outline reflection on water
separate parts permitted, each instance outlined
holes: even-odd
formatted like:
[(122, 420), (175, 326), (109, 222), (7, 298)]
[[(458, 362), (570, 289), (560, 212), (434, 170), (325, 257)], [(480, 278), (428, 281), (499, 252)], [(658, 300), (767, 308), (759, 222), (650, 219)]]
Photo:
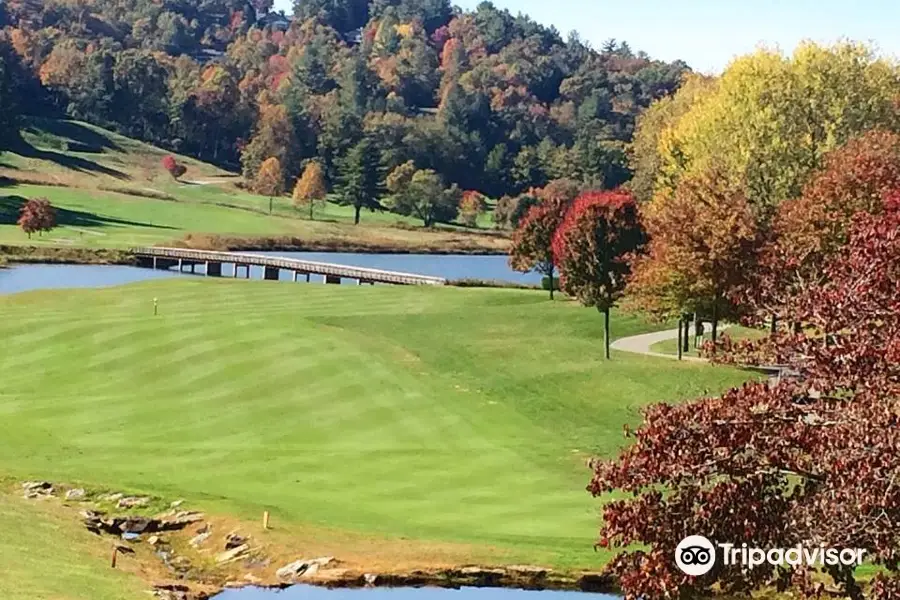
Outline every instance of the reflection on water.
[(256, 588), (231, 589), (214, 596), (213, 600), (620, 600), (617, 596), (602, 594), (578, 592), (520, 590), (503, 588), (475, 588), (471, 587), (458, 589), (430, 588), (383, 588), (331, 589), (307, 585), (296, 585), (284, 590), (272, 590)]

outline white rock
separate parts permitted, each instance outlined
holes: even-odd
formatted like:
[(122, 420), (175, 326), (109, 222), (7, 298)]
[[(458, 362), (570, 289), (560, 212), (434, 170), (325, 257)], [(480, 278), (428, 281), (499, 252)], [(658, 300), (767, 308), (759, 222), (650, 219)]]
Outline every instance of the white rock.
[(249, 545), (245, 544), (219, 554), (215, 557), (218, 564), (222, 564), (238, 560), (249, 552)]
[(123, 497), (117, 500), (117, 507), (121, 509), (126, 509), (147, 506), (150, 502), (150, 497)]
[(71, 489), (66, 492), (65, 497), (66, 500), (81, 500), (85, 498), (86, 494), (85, 490), (81, 488), (74, 488), (76, 489)]
[(295, 561), (277, 570), (276, 575), (279, 579), (292, 580), (301, 577), (307, 577), (316, 574), (320, 568), (324, 567), (335, 561), (334, 557), (321, 557), (312, 559), (303, 559)]

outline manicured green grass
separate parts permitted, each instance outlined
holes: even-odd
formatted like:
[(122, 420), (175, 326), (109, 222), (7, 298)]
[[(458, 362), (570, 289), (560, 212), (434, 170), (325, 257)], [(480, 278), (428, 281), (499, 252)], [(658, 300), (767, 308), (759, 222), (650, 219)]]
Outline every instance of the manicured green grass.
[[(597, 567), (606, 555), (592, 552), (600, 504), (583, 490), (590, 476), (584, 460), (591, 455), (612, 456), (623, 443), (622, 424), (639, 421), (638, 409), (648, 402), (685, 399), (740, 383), (746, 375), (740, 371), (616, 353), (611, 363), (601, 359), (601, 323), (595, 312), (567, 302), (548, 302), (542, 292), (476, 289), (325, 286), (184, 278), (102, 290), (38, 292), (0, 298), (0, 382), (0, 473), (87, 483), (185, 498), (206, 508), (255, 519), (267, 508), (279, 522), (308, 524), (376, 536), (474, 544), (493, 552), (499, 561), (525, 561), (564, 566)], [(615, 336), (625, 336), (653, 329), (639, 319), (616, 314), (613, 321)], [(152, 317), (152, 298), (159, 298), (160, 316)]]
[(0, 595), (5, 600), (132, 600), (146, 596), (147, 585), (121, 569), (113, 570), (109, 568), (108, 544), (102, 544), (73, 518), (47, 503), (25, 500), (15, 496), (0, 495)]

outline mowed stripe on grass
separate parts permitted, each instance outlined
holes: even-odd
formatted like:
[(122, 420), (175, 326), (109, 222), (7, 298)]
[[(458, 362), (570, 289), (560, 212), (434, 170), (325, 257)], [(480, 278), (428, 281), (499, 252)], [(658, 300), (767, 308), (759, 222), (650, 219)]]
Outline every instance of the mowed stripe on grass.
[[(688, 398), (739, 383), (746, 375), (735, 370), (616, 354), (612, 363), (601, 359), (601, 318), (594, 312), (529, 291), (299, 285), (185, 278), (100, 290), (37, 292), (1, 298), (0, 349), (0, 434), (11, 442), (0, 447), (0, 470), (18, 476), (82, 481), (95, 485), (185, 497), (208, 508), (250, 517), (268, 508), (280, 521), (411, 539), (472, 543), (497, 548), (502, 560), (528, 560), (564, 566), (597, 566), (592, 548), (599, 505), (583, 490), (589, 476), (583, 460), (592, 454), (611, 455), (623, 442), (621, 425), (637, 421), (639, 407), (653, 401)], [(615, 316), (615, 335), (629, 335), (653, 328), (635, 317)], [(152, 298), (159, 298), (160, 316), (152, 317)]]

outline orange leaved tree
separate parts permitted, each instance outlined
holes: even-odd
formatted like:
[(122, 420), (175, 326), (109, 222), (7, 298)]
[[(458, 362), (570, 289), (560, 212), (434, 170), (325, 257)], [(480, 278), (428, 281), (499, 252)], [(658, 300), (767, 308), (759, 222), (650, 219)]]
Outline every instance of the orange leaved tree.
[(300, 208), (307, 204), (309, 210), (309, 216), (310, 220), (314, 220), (314, 209), (317, 203), (324, 203), (327, 191), (322, 165), (317, 161), (311, 161), (305, 168), (303, 174), (297, 182), (293, 191), (293, 200), (296, 208)]
[(695, 312), (708, 314), (713, 324), (712, 333), (716, 338), (719, 319), (736, 310), (730, 300), (735, 289), (742, 285), (754, 268), (760, 243), (757, 221), (751, 206), (740, 187), (730, 183), (715, 168), (684, 178), (674, 192), (658, 197), (643, 209), (643, 221), (650, 239), (646, 254), (635, 259), (629, 292), (631, 299), (643, 309), (662, 318)]

